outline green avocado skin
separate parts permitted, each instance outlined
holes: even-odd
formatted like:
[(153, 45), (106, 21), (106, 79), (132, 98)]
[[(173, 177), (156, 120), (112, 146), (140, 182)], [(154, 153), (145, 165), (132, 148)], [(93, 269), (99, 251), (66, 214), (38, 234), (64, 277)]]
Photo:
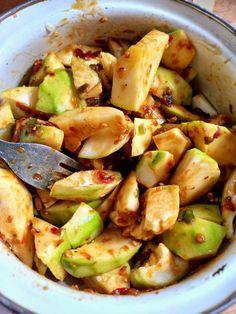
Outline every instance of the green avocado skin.
[(177, 221), (172, 229), (165, 232), (160, 236), (162, 242), (173, 252), (185, 260), (190, 260), (204, 258), (209, 257), (215, 255), (219, 248), (226, 234), (225, 227), (210, 221), (203, 219), (195, 217), (192, 222), (188, 223), (184, 221)]

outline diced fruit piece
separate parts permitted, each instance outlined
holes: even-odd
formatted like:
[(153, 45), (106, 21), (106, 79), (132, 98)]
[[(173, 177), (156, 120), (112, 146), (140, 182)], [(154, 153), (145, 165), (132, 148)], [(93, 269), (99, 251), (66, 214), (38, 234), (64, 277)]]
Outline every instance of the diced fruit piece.
[(45, 208), (47, 208), (51, 206), (56, 203), (57, 200), (51, 197), (50, 196), (50, 190), (46, 190), (36, 189), (37, 193), (39, 196)]
[(15, 118), (19, 118), (25, 116), (26, 113), (29, 109), (34, 111), (36, 103), (38, 99), (38, 87), (27, 86), (21, 86), (23, 87), (19, 87), (12, 89), (8, 89), (0, 93), (0, 98), (5, 102), (9, 103), (11, 107), (13, 114)]
[(120, 135), (126, 132), (127, 128), (127, 121), (123, 112), (120, 110), (110, 107), (103, 107), (89, 107), (82, 109), (78, 109), (72, 110), (51, 118), (49, 121), (53, 123), (59, 127), (64, 133), (67, 138), (71, 137), (76, 139), (77, 141), (81, 141), (87, 138), (104, 129), (109, 127), (113, 135)]
[(234, 229), (234, 219), (236, 215), (236, 167), (230, 176), (224, 187), (222, 198), (222, 208), (223, 223), (226, 228), (227, 235), (226, 233), (226, 235), (229, 239), (233, 237)]
[(191, 42), (187, 36), (184, 30), (180, 29), (178, 29), (168, 34), (170, 35), (169, 36), (169, 45), (167, 49), (165, 50), (161, 61), (163, 65), (169, 68), (177, 71), (181, 71), (187, 67), (192, 61), (196, 53), (194, 48)]
[(67, 237), (65, 230), (58, 228), (46, 222), (41, 219), (34, 217), (32, 220), (34, 237), (36, 253), (38, 257), (50, 270), (57, 280), (64, 280), (66, 273), (62, 266), (61, 261), (62, 254), (67, 250), (70, 249), (70, 243)]
[(115, 65), (118, 59), (111, 54), (106, 52), (100, 52), (98, 59), (102, 65), (104, 70), (105, 75), (107, 76), (109, 80), (112, 80), (113, 76), (113, 73)]
[(195, 217), (200, 218), (207, 220), (209, 220), (216, 223), (221, 224), (223, 220), (218, 205), (206, 204), (191, 204), (193, 205), (189, 205), (183, 208), (181, 208), (180, 215), (181, 218), (184, 215), (188, 221), (188, 217), (190, 220)]
[(172, 251), (177, 255), (186, 260), (198, 259), (212, 256), (216, 254), (225, 236), (226, 232), (224, 227), (211, 221), (199, 218), (195, 218), (191, 222), (177, 221), (173, 228), (167, 231), (161, 235), (161, 241)]
[(192, 89), (190, 85), (176, 72), (162, 67), (159, 67), (156, 72), (156, 78), (158, 82), (157, 88), (151, 86), (151, 93), (160, 98), (164, 104), (171, 105), (173, 104), (178, 105), (190, 105), (192, 96)]
[(67, 70), (63, 69), (57, 69), (51, 76), (50, 74), (46, 75), (43, 81), (39, 86), (39, 98), (36, 104), (36, 109), (43, 112), (47, 113), (58, 114), (63, 112), (67, 110), (71, 110), (77, 107), (79, 103), (79, 99), (78, 99), (74, 85), (72, 76)]
[(94, 97), (98, 96), (102, 91), (102, 88), (100, 79), (98, 75), (83, 59), (74, 57), (72, 60), (72, 64), (71, 64), (74, 81), (75, 86), (79, 91), (80, 97), (84, 99), (85, 97), (85, 99), (91, 97), (90, 92), (95, 86), (99, 85), (101, 86), (95, 90), (99, 91), (92, 96)]
[(138, 217), (139, 201), (139, 192), (138, 185), (135, 172), (132, 170), (123, 183), (116, 197), (115, 202), (113, 205), (114, 210), (111, 212), (110, 217), (113, 222), (117, 225), (122, 227), (127, 226), (132, 224), (136, 221)]
[(3, 103), (0, 107), (0, 139), (7, 140), (5, 141), (10, 141), (12, 136), (12, 129), (14, 125), (15, 121), (11, 108), (10, 104), (8, 103)]
[(83, 280), (89, 287), (100, 293), (108, 293), (108, 294), (112, 293), (115, 289), (124, 288), (129, 288), (130, 286), (130, 267), (128, 263), (125, 263), (125, 264), (115, 269), (105, 273), (99, 275), (86, 277)]
[(104, 221), (108, 218), (113, 207), (114, 202), (117, 194), (119, 190), (119, 184), (105, 199), (97, 209), (96, 207), (96, 209), (103, 221)]
[(102, 48), (94, 46), (78, 45), (68, 45), (56, 53), (57, 56), (65, 66), (71, 66), (72, 61), (73, 57), (80, 57), (85, 60), (88, 65), (90, 64), (94, 64), (98, 63), (97, 59), (96, 58), (100, 52)]
[(78, 278), (82, 278), (95, 275), (102, 274), (119, 267), (130, 260), (136, 253), (140, 247), (141, 243), (130, 238), (125, 238), (121, 236), (120, 230), (112, 227), (106, 229), (103, 233), (90, 244), (86, 244), (81, 247), (77, 249), (69, 250), (63, 255), (62, 262), (67, 272), (73, 276)]
[(155, 119), (157, 124), (160, 125), (164, 123), (165, 121), (165, 119), (160, 109), (160, 102), (155, 100), (150, 93), (148, 95), (144, 102), (137, 112), (134, 113), (139, 117), (146, 119)]
[(97, 211), (93, 209), (85, 203), (81, 203), (77, 206), (77, 210), (71, 218), (63, 227), (66, 231), (67, 237), (70, 243), (72, 248), (78, 247), (86, 243), (90, 242), (98, 236), (102, 232), (103, 228), (103, 222), (100, 216)]
[(156, 30), (152, 30), (139, 41), (136, 45), (132, 45), (118, 60), (114, 68), (113, 81), (111, 99), (111, 103), (116, 106), (126, 110), (138, 111), (147, 96), (161, 58), (164, 50), (166, 48), (168, 41), (168, 35), (162, 32)]
[(57, 202), (51, 206), (45, 209), (40, 212), (42, 217), (48, 222), (58, 227), (61, 227), (69, 221), (69, 220), (77, 210), (79, 206), (79, 202), (67, 201), (59, 201)]
[(196, 77), (198, 73), (195, 69), (191, 67), (188, 67), (184, 69), (181, 73), (181, 75), (185, 81), (189, 82), (188, 83), (192, 81)]
[(140, 289), (149, 288), (160, 288), (174, 283), (179, 280), (186, 275), (189, 269), (189, 263), (186, 261), (174, 255), (170, 251), (164, 244), (160, 243), (157, 247), (155, 244), (150, 256), (146, 262), (140, 267), (135, 268), (131, 270), (131, 279), (132, 285), (136, 288)]
[(111, 52), (116, 58), (120, 58), (125, 52), (129, 47), (129, 45), (127, 41), (114, 38), (110, 38), (108, 41), (108, 45)]
[(184, 106), (178, 105), (166, 105), (162, 104), (161, 107), (166, 113), (172, 117), (177, 117), (178, 121), (192, 121), (199, 120), (200, 117), (197, 115), (190, 112), (183, 107)]
[(203, 94), (196, 94), (192, 99), (192, 107), (195, 109), (199, 109), (203, 111), (205, 113), (210, 115), (211, 116), (215, 116), (217, 115), (217, 111), (214, 108), (206, 98)]
[(98, 199), (106, 195), (110, 192), (120, 183), (122, 178), (120, 173), (108, 170), (90, 170), (84, 171), (77, 172), (73, 174), (68, 177), (55, 182), (49, 195), (57, 199), (68, 200), (82, 201), (86, 202)]
[(22, 119), (17, 121), (15, 131), (15, 137), (17, 137), (17, 141), (21, 142), (36, 143), (43, 144), (51, 147), (57, 150), (60, 150), (63, 142), (64, 136), (63, 131), (57, 128), (51, 124), (45, 121), (39, 119), (33, 118), (25, 118), (27, 119), (22, 118)]
[(191, 139), (195, 147), (203, 151), (211, 157), (217, 161), (220, 166), (236, 166), (236, 136), (232, 133), (225, 127), (212, 124), (201, 121), (195, 121), (181, 124), (181, 128), (184, 133)]
[[(49, 52), (45, 58), (44, 61), (40, 60), (36, 60), (36, 61), (33, 67), (33, 73), (30, 78), (29, 83), (29, 85), (37, 86), (42, 83), (43, 80), (46, 75), (50, 73), (51, 74), (52, 74), (58, 69), (64, 69), (64, 65), (63, 64), (57, 56), (53, 52)], [(41, 62), (41, 64), (38, 63)]]
[(31, 220), (33, 216), (33, 207), (32, 198), (30, 193), (19, 179), (9, 170), (0, 168), (0, 200), (1, 198), (0, 207), (1, 218), (0, 221), (0, 231), (2, 240), (7, 243), (18, 258), (30, 267), (32, 267), (34, 253), (33, 242), (33, 238), (31, 234), (30, 227)]
[[(144, 203), (143, 206), (143, 212), (141, 224), (142, 229), (146, 232), (155, 235), (159, 234), (172, 227), (175, 223), (177, 219), (179, 211), (179, 187), (175, 185), (167, 185), (148, 189), (147, 191), (143, 196)], [(140, 239), (138, 236), (137, 230), (134, 229), (131, 234), (137, 238), (142, 240), (142, 233)]]
[(179, 185), (180, 191), (180, 204), (185, 205), (190, 203), (196, 200), (211, 190), (218, 180), (220, 175), (220, 171), (216, 161), (210, 157), (206, 154), (195, 148), (187, 151), (177, 167), (169, 183)]
[(134, 121), (134, 136), (132, 140), (132, 150), (131, 155), (132, 157), (141, 155), (146, 151), (150, 144), (152, 139), (152, 135), (153, 135), (158, 126), (157, 125), (156, 120), (148, 119), (135, 118)]
[(176, 165), (183, 154), (183, 153), (191, 147), (191, 142), (184, 134), (179, 128), (174, 128), (165, 132), (158, 134), (153, 137), (153, 139), (158, 149), (163, 151), (167, 151), (173, 155), (174, 157), (175, 163)]
[(174, 165), (174, 159), (173, 155), (166, 151), (149, 151), (145, 153), (144, 153), (138, 163), (136, 167), (136, 169), (137, 181), (141, 184), (148, 188), (152, 187), (156, 185), (160, 182), (166, 181), (169, 175), (170, 168), (171, 169)]
[(47, 270), (47, 266), (39, 259), (36, 253), (36, 251), (34, 257), (34, 262), (37, 272), (42, 275), (45, 276)]
[(80, 151), (78, 157), (82, 158), (91, 159), (97, 159), (105, 157), (117, 151), (122, 147), (129, 141), (130, 137), (130, 131), (131, 131), (128, 127), (126, 133), (120, 134), (122, 135), (117, 134), (113, 134), (111, 128), (106, 128), (102, 130), (93, 135), (87, 139)]

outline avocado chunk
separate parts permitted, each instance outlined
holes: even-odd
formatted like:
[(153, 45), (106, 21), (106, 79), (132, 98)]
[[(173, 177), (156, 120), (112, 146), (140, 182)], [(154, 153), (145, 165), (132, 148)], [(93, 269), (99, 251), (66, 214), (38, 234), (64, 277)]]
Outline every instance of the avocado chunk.
[(160, 182), (166, 181), (169, 175), (169, 171), (174, 165), (174, 159), (173, 155), (166, 151), (149, 151), (144, 153), (138, 163), (136, 167), (137, 181), (144, 186), (148, 188), (152, 187), (156, 185)]
[(132, 170), (124, 181), (116, 197), (115, 201), (113, 205), (114, 210), (110, 213), (110, 219), (117, 225), (122, 227), (126, 226), (131, 225), (136, 221), (138, 217), (139, 201), (139, 192), (137, 180), (135, 172)]
[(122, 178), (120, 173), (108, 170), (88, 170), (74, 173), (68, 177), (55, 182), (51, 190), (50, 195), (52, 197), (63, 200), (68, 200), (81, 201), (86, 202), (95, 200), (100, 198), (106, 195), (110, 192), (120, 183)]
[(174, 156), (175, 164), (177, 164), (182, 155), (191, 147), (191, 142), (188, 137), (186, 137), (184, 133), (178, 128), (174, 128), (165, 132), (158, 134), (153, 137), (153, 139), (158, 149), (163, 151), (167, 151), (173, 155)]
[(60, 150), (63, 142), (64, 136), (63, 131), (59, 129), (47, 122), (39, 119), (33, 118), (22, 119), (17, 121), (15, 131), (15, 139), (17, 136), (19, 142), (37, 143), (49, 146), (57, 150)]
[(166, 67), (176, 71), (180, 72), (188, 66), (192, 61), (196, 53), (194, 48), (191, 42), (187, 36), (184, 30), (180, 29), (178, 29), (168, 34), (170, 35), (169, 36), (169, 45), (168, 47), (164, 52), (161, 62)]
[(190, 105), (192, 97), (192, 89), (190, 85), (176, 72), (165, 68), (160, 66), (156, 72), (156, 78), (158, 83), (157, 88), (151, 86), (151, 92), (156, 96), (161, 99), (164, 104), (170, 105), (174, 104), (175, 105)]
[(98, 107), (94, 107), (80, 108), (66, 112), (54, 117), (50, 118), (49, 121), (53, 123), (59, 127), (63, 131), (65, 135), (65, 139), (69, 139), (76, 140), (76, 143), (80, 142), (102, 130), (106, 128), (110, 128), (111, 133), (115, 135), (120, 135), (124, 134), (127, 130), (127, 121), (123, 112), (120, 110), (110, 107), (104, 107), (100, 106)]
[(62, 254), (71, 247), (66, 233), (64, 229), (59, 229), (51, 224), (39, 218), (35, 217), (32, 220), (33, 229), (36, 253), (38, 258), (48, 267), (57, 280), (63, 281), (66, 276), (66, 273), (62, 266), (61, 261)]
[(157, 128), (156, 120), (151, 119), (147, 119), (135, 118), (134, 121), (134, 136), (132, 140), (132, 149), (131, 156), (133, 157), (141, 155), (146, 151), (150, 144), (152, 139), (152, 136)]
[(106, 293), (110, 294), (115, 290), (121, 288), (129, 288), (130, 286), (130, 267), (128, 263), (125, 263), (125, 264), (115, 269), (99, 275), (86, 277), (87, 278), (82, 278), (86, 285), (87, 285), (91, 288), (100, 293)]
[(93, 209), (85, 203), (80, 203), (77, 207), (76, 211), (71, 218), (63, 227), (66, 231), (67, 237), (70, 243), (72, 248), (78, 247), (86, 243), (90, 242), (98, 236), (102, 232), (103, 228), (103, 222), (100, 216), (97, 211)]
[(192, 99), (192, 105), (193, 109), (199, 109), (204, 112), (204, 113), (209, 114), (210, 117), (215, 116), (217, 115), (217, 111), (214, 108), (206, 98), (203, 94), (196, 94)]
[(206, 204), (194, 204), (186, 206), (183, 208), (181, 208), (180, 212), (180, 216), (182, 216), (182, 214), (187, 215), (185, 214), (189, 215), (186, 217), (190, 217), (190, 220), (194, 217), (200, 218), (211, 221), (216, 223), (221, 224), (223, 220), (221, 214), (220, 210), (218, 205)]
[(131, 270), (131, 282), (134, 287), (139, 289), (150, 288), (160, 288), (174, 283), (179, 280), (186, 275), (189, 270), (189, 263), (181, 258), (176, 256), (161, 242), (158, 246), (154, 245), (154, 247), (151, 251), (150, 257), (148, 259), (141, 267), (136, 267)]
[(106, 128), (88, 138), (81, 149), (78, 156), (80, 158), (93, 159), (97, 159), (109, 156), (111, 154), (117, 151), (122, 147), (129, 141), (130, 137), (130, 133), (131, 129), (127, 128), (127, 130), (124, 134), (120, 135), (112, 133), (111, 128)]
[(38, 96), (39, 98), (36, 104), (36, 109), (42, 112), (54, 114), (58, 114), (68, 110), (74, 109), (78, 106), (79, 102), (74, 85), (72, 76), (70, 72), (64, 69), (57, 69), (52, 75), (50, 74), (46, 75), (43, 81), (39, 86), (39, 92)]
[(172, 229), (167, 231), (161, 235), (161, 241), (173, 252), (185, 260), (199, 259), (206, 258), (212, 256), (216, 254), (225, 236), (226, 232), (225, 227), (205, 219), (195, 217), (191, 222), (179, 221), (176, 222)]
[[(87, 64), (85, 60), (84, 60), (79, 57), (73, 57), (72, 60), (71, 66), (72, 70), (75, 87), (78, 89), (80, 97), (83, 99), (99, 96), (102, 92), (102, 85), (99, 77), (96, 71), (95, 71)], [(96, 91), (95, 93), (93, 92)]]
[(178, 165), (170, 181), (170, 184), (175, 184), (179, 186), (180, 190), (180, 205), (186, 205), (196, 200), (211, 190), (218, 180), (220, 176), (220, 170), (218, 166), (216, 161), (201, 151), (195, 148), (187, 151), (182, 159)]
[(10, 104), (13, 114), (15, 118), (20, 118), (25, 116), (26, 112), (29, 112), (29, 110), (35, 110), (35, 108), (38, 98), (38, 87), (28, 86), (23, 86), (21, 87), (14, 88), (12, 89), (8, 89), (0, 93), (0, 99)]
[(11, 248), (14, 253), (19, 259), (30, 267), (32, 268), (34, 251), (33, 244), (33, 239), (30, 228), (31, 220), (33, 216), (33, 206), (31, 194), (17, 177), (9, 170), (0, 168), (0, 200), (1, 198), (0, 207), (1, 216), (0, 223), (0, 231), (1, 237)]
[(10, 141), (12, 136), (12, 129), (15, 123), (15, 120), (12, 112), (11, 107), (9, 103), (3, 103), (0, 107), (0, 139), (7, 140), (5, 141)]
[(41, 211), (40, 212), (41, 216), (48, 222), (58, 227), (61, 227), (69, 221), (73, 215), (77, 210), (80, 204), (81, 203), (70, 201), (57, 201), (56, 203), (49, 207)]
[(200, 117), (197, 115), (192, 113), (184, 108), (183, 106), (179, 105), (168, 105), (162, 104), (161, 107), (170, 117), (177, 117), (177, 120), (181, 122), (199, 120)]
[(149, 189), (143, 194), (143, 211), (141, 223), (137, 226), (131, 231), (131, 235), (136, 238), (141, 240), (145, 240), (163, 232), (168, 229), (172, 227), (175, 223), (177, 219), (179, 211), (179, 187), (175, 185), (168, 185), (164, 186), (161, 186)]
[(222, 202), (221, 207), (223, 219), (223, 225), (225, 226), (227, 233), (226, 235), (228, 239), (232, 239), (234, 232), (234, 219), (236, 215), (236, 168), (235, 168), (226, 183), (224, 187), (224, 188), (222, 196)]
[(48, 73), (52, 74), (58, 69), (63, 69), (65, 68), (63, 64), (57, 56), (53, 52), (49, 52), (45, 58), (44, 60), (36, 60), (33, 67), (33, 73), (30, 78), (29, 83), (29, 85), (33, 86), (37, 86), (41, 84), (44, 78)]
[(168, 35), (154, 29), (146, 35), (135, 45), (130, 46), (128, 50), (118, 59), (114, 68), (111, 98), (111, 103), (116, 106), (126, 110), (134, 111), (138, 111), (145, 99), (146, 99), (163, 53), (168, 43)]
[(96, 275), (105, 273), (119, 267), (129, 261), (137, 252), (141, 245), (141, 243), (130, 238), (126, 238), (121, 235), (120, 230), (114, 227), (109, 227), (98, 237), (91, 243), (83, 245), (83, 246), (77, 249), (69, 250), (64, 254), (62, 258), (62, 262), (66, 271), (73, 276), (78, 278), (82, 278)]
[(225, 127), (216, 125), (202, 121), (192, 121), (194, 122), (182, 123), (181, 128), (184, 133), (191, 139), (196, 148), (201, 150), (217, 161), (220, 166), (236, 166), (236, 158), (235, 160), (236, 152), (236, 136), (232, 133)]

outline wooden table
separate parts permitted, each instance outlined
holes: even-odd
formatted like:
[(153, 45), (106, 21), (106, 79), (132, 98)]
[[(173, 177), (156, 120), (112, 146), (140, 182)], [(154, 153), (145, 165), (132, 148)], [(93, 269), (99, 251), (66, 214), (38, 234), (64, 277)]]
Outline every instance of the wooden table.
[[(213, 12), (219, 15), (225, 19), (236, 27), (236, 0), (215, 0), (214, 3), (213, 8)], [(28, 2), (24, 0), (0, 0), (0, 13), (17, 5), (26, 2)], [(223, 314), (236, 314), (236, 304), (235, 304), (222, 313)], [(191, 0), (196, 3), (203, 4), (211, 6), (210, 0)], [(0, 313), (3, 314), (11, 314), (11, 312), (0, 306)]]

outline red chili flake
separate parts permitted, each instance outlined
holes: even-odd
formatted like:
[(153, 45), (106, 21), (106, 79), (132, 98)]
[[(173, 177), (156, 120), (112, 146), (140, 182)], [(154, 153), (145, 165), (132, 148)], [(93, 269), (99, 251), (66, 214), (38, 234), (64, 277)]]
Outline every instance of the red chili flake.
[(51, 233), (52, 233), (59, 236), (61, 235), (61, 229), (60, 229), (56, 227), (53, 227), (50, 229)]
[(85, 60), (89, 60), (94, 59), (99, 55), (100, 51), (96, 51), (94, 52), (90, 51), (84, 52), (80, 49), (78, 48), (77, 47), (74, 51), (75, 56), (78, 57), (79, 57)]
[(221, 132), (220, 127), (217, 127), (217, 131), (214, 133), (213, 137), (214, 139), (218, 138), (221, 134)]
[(126, 68), (122, 67), (120, 67), (117, 71), (118, 76), (121, 78), (122, 78), (124, 74), (127, 70)]
[(232, 115), (233, 113), (233, 105), (231, 104), (229, 104), (229, 110)]
[(204, 243), (205, 241), (206, 240), (204, 235), (199, 233), (200, 234), (196, 234), (195, 239), (197, 243)]
[(34, 74), (38, 72), (43, 65), (43, 60), (41, 59), (39, 59), (35, 61), (32, 69), (32, 74)]
[(169, 35), (168, 43), (170, 44), (173, 40), (173, 36), (171, 35)]
[(130, 29), (125, 30), (121, 31), (124, 33), (128, 33), (132, 34), (136, 32), (135, 31)]
[(113, 182), (114, 182), (115, 178), (114, 175), (110, 175), (106, 174), (107, 173), (103, 171), (99, 171), (97, 175), (98, 178), (102, 183), (109, 184)]
[(231, 196), (227, 196), (223, 202), (223, 207), (230, 211), (233, 211), (233, 213), (236, 209), (232, 201), (232, 200)]
[(132, 288), (118, 288), (114, 290), (113, 290), (111, 294), (114, 295), (129, 295), (138, 296), (140, 293), (140, 291), (136, 289)]

